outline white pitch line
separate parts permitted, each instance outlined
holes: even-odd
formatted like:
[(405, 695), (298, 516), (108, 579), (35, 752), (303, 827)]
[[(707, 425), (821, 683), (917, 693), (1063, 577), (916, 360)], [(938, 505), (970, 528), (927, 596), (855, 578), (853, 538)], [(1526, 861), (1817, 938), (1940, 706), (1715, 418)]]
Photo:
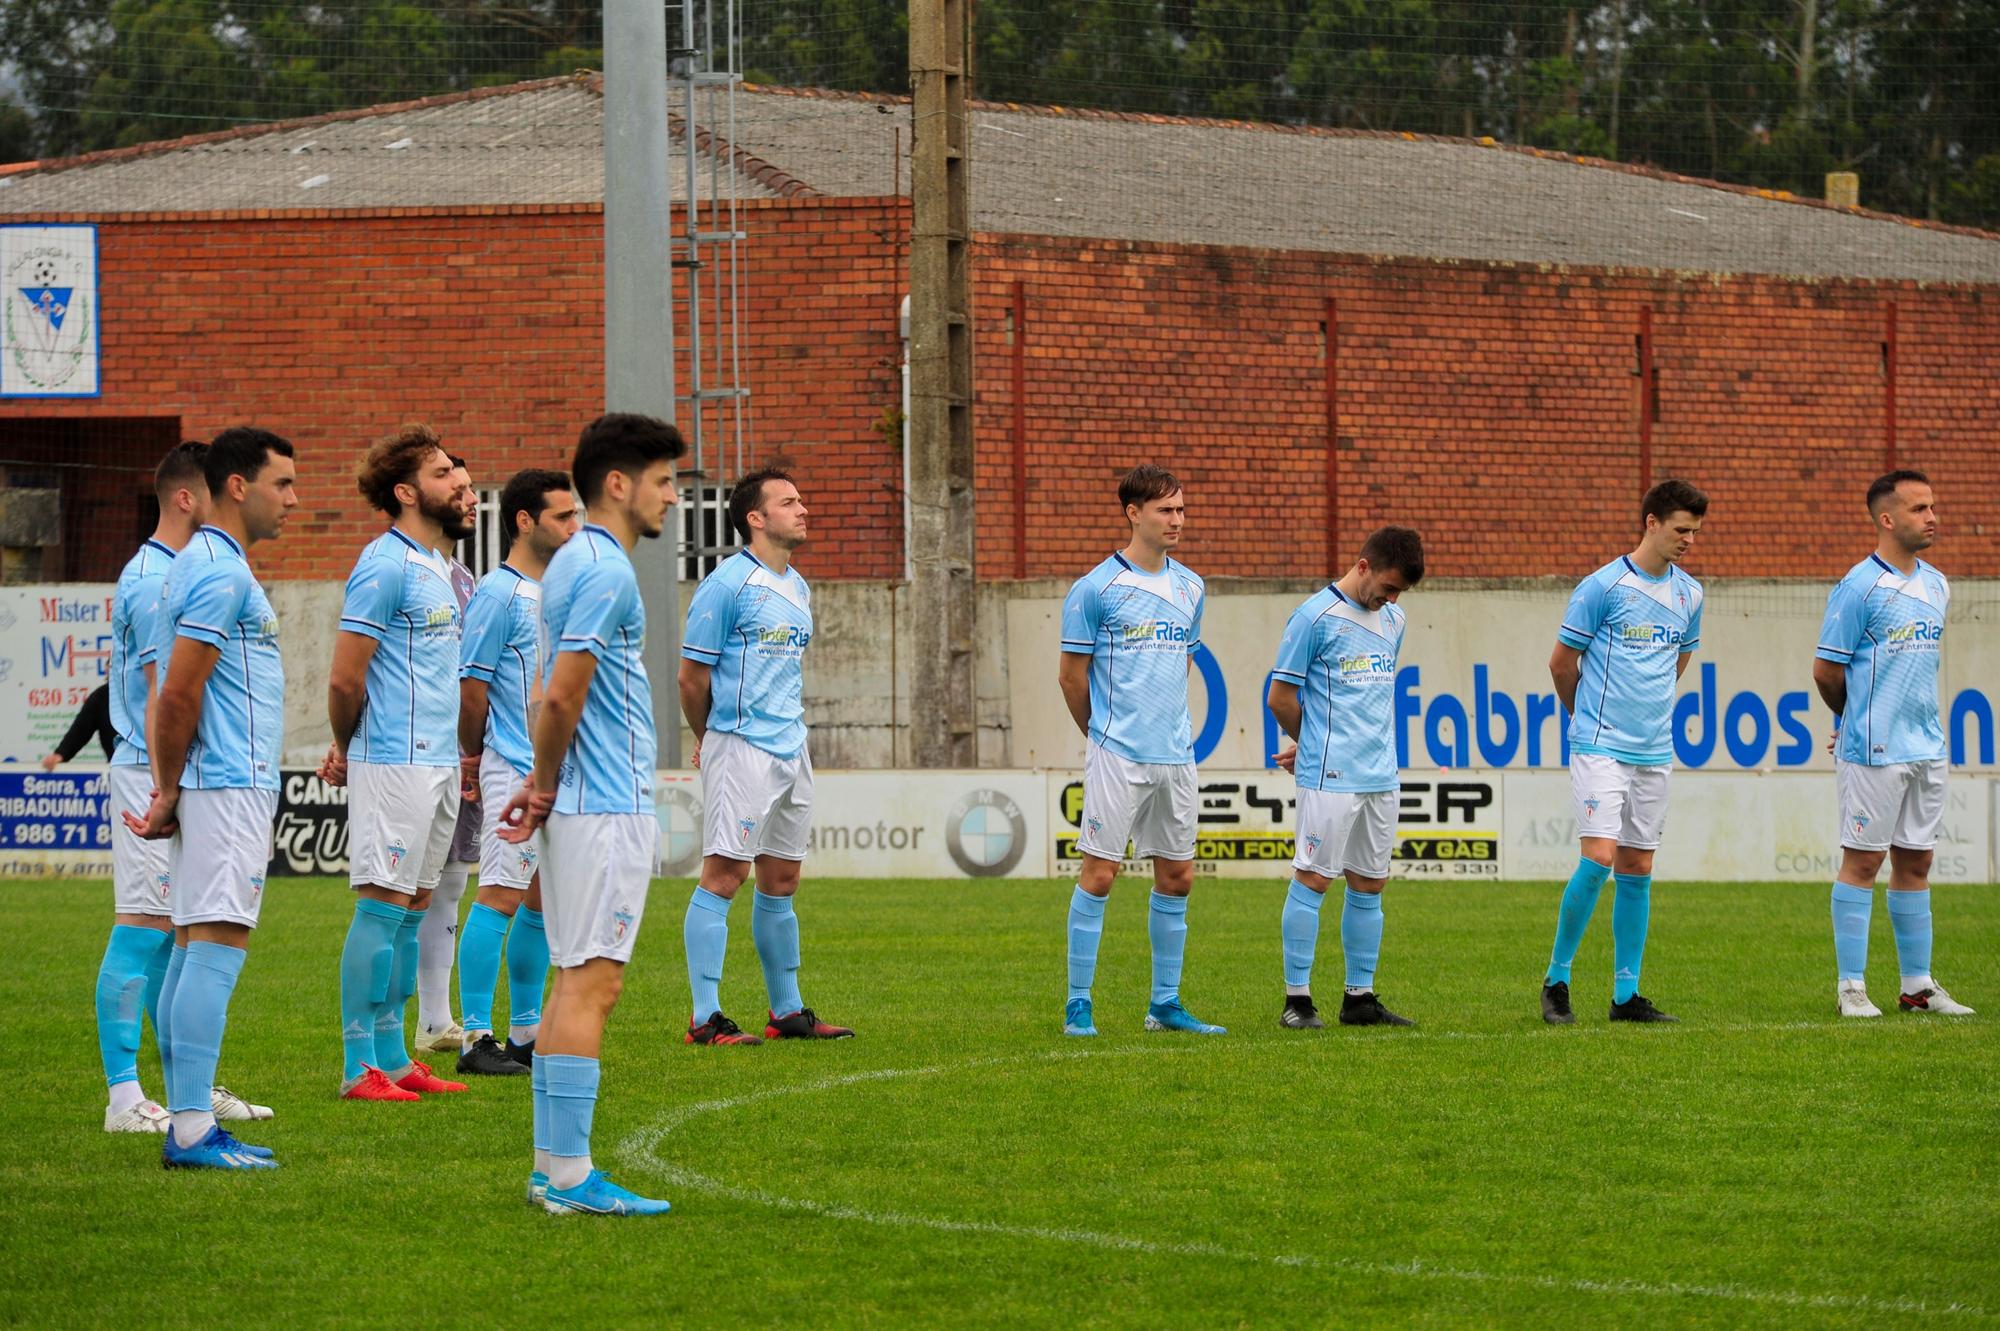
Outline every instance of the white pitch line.
[[(1472, 1284), (1507, 1285), (1588, 1295), (1697, 1298), (1759, 1305), (1897, 1314), (1988, 1316), (1984, 1307), (1956, 1302), (1937, 1306), (1916, 1300), (1675, 1282), (1659, 1283), (1625, 1279), (1603, 1280), (1488, 1272), (1421, 1261), (1379, 1262), (1315, 1255), (1257, 1253), (1197, 1242), (1165, 1242), (1097, 1231), (957, 1219), (828, 1203), (730, 1184), (659, 1159), (657, 1149), (676, 1129), (695, 1118), (732, 1111), (784, 1097), (818, 1094), (854, 1085), (938, 1075), (980, 1067), (1033, 1062), (1056, 1062), (1134, 1054), (1157, 1056), (1198, 1052), (1204, 1045), (1190, 1043), (1165, 1046), (1056, 1050), (1038, 1054), (970, 1059), (949, 1065), (863, 1071), (695, 1103), (673, 1109), (625, 1137), (614, 1150), (622, 1160), (676, 1185), (731, 1200), (826, 1218), (882, 1226), (1042, 1241), (1156, 1255), (1198, 1257), (1320, 1271)], [(1705, 1031), (1776, 1031), (1812, 1027), (1843, 1029), (1821, 1021), (1698, 1027)], [(1421, 1038), (1493, 1039), (1532, 1038), (1546, 1033), (1532, 1032), (1438, 1033)], [(1421, 1037), (1412, 1033), (1380, 1043), (1384, 1047)]]

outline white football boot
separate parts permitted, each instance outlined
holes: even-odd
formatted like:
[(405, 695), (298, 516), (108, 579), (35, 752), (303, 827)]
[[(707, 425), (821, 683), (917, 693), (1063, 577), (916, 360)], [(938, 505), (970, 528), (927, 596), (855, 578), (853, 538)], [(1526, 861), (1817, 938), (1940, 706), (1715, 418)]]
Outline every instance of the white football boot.
[(458, 1054), (464, 1051), (465, 1030), (455, 1021), (443, 1027), (422, 1029), (416, 1037), (415, 1048), (420, 1051)]
[(1956, 1001), (1928, 976), (1910, 978), (1904, 982), (1898, 1005), (1905, 1012), (1955, 1016), (1975, 1015), (1975, 1010)]
[(1879, 1018), (1884, 1014), (1868, 997), (1864, 980), (1840, 980), (1837, 985), (1837, 1011), (1842, 1018)]
[(170, 1131), (171, 1115), (157, 1103), (143, 1099), (116, 1113), (107, 1107), (103, 1129), (108, 1133), (127, 1133), (158, 1134)]
[(271, 1107), (250, 1103), (219, 1085), (212, 1087), (212, 1112), (218, 1121), (239, 1121), (268, 1120), (274, 1118), (274, 1111)]

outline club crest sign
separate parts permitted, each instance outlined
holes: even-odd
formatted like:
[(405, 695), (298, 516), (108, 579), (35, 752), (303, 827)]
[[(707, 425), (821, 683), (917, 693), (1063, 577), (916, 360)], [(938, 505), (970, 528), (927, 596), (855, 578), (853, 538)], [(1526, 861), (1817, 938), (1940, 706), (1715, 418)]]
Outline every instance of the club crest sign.
[(86, 225), (0, 225), (0, 396), (86, 397), (99, 395), (100, 310), (98, 297), (97, 228)]

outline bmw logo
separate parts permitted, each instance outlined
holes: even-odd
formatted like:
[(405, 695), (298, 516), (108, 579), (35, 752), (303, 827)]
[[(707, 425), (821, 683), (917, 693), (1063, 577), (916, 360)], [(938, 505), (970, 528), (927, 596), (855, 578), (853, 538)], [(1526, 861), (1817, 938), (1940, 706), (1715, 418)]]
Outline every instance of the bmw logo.
[(703, 806), (699, 795), (690, 787), (679, 785), (663, 785), (656, 792), (655, 812), (659, 827), (659, 872), (661, 876), (683, 876), (695, 872), (701, 860)]
[(983, 788), (971, 791), (954, 805), (946, 819), (947, 847), (953, 860), (963, 872), (972, 877), (1003, 877), (1020, 863), (1029, 843), (1027, 822), (1017, 802), (1001, 791)]

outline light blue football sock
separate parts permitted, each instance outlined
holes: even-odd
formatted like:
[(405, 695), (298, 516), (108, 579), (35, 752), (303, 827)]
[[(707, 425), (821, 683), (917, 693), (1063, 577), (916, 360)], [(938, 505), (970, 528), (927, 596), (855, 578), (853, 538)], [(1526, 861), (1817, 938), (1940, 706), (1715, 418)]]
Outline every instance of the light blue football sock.
[(1839, 979), (1843, 981), (1862, 981), (1865, 976), (1874, 895), (1871, 888), (1854, 886), (1836, 881), (1831, 889), (1831, 911)]
[(766, 981), (770, 1013), (774, 1016), (783, 1016), (800, 1011), (803, 1007), (798, 981), (800, 961), (799, 927), (792, 896), (770, 896), (753, 889), (753, 938)]
[(595, 1107), (599, 1088), (601, 1071), (599, 1059), (560, 1054), (537, 1057), (536, 1061), (544, 1066), (545, 1098), (547, 1105), (549, 1152), (551, 1156), (573, 1158), (589, 1156)]
[(375, 1012), (373, 1048), (377, 1066), (393, 1079), (414, 1064), (403, 1034), (407, 1004), (415, 991), (420, 957), (418, 931), (427, 912), (405, 909), (394, 935), (392, 960), (386, 994)]
[(1315, 957), (1323, 895), (1295, 879), (1290, 883), (1281, 915), (1281, 936), (1283, 948), (1284, 983), (1288, 986), (1309, 986)]
[(1638, 991), (1650, 915), (1650, 875), (1615, 874), (1615, 892), (1613, 908), (1614, 974), (1613, 1002), (1622, 1003), (1632, 998)]
[(531, 1057), (531, 1085), (533, 1146), (535, 1150), (545, 1152), (549, 1150), (550, 1135), (545, 1060), (546, 1056), (536, 1053)]
[(190, 942), (173, 998), (172, 1032), (173, 1051), (167, 1107), (170, 1112), (209, 1112), (212, 1108), (212, 1088), (226, 1026), (229, 1001), (246, 959), (244, 950), (212, 941)]
[(95, 1004), (100, 1053), (107, 1087), (138, 1080), (137, 1058), (141, 1041), (149, 970), (164, 941), (170, 947), (172, 934), (148, 928), (115, 924), (111, 930), (96, 979)]
[(1068, 996), (1070, 1000), (1090, 998), (1101, 941), (1106, 898), (1093, 895), (1078, 886), (1073, 891), (1068, 917)]
[(721, 1008), (719, 994), (728, 933), (728, 915), (732, 901), (697, 886), (693, 891), (684, 922), (684, 945), (693, 1006), (691, 1020), (698, 1025)]
[(1568, 983), (1574, 959), (1595, 908), (1602, 887), (1610, 875), (1610, 867), (1581, 856), (1563, 893), (1551, 959), (1546, 976), (1546, 983)]
[(1187, 931), (1187, 897), (1164, 895), (1156, 889), (1150, 895), (1149, 925), (1152, 959), (1152, 979), (1151, 1002), (1156, 1005), (1170, 1002), (1179, 996)]
[(523, 907), (516, 911), (508, 937), (506, 951), (510, 993), (511, 1024), (516, 1027), (534, 1027), (540, 1024), (550, 962), (550, 955), (543, 913)]
[(1933, 932), (1930, 888), (1917, 891), (1887, 891), (1886, 900), (1898, 955), (1900, 975), (1912, 979), (1929, 976), (1931, 967)]
[(169, 948), (167, 965), (163, 976), (158, 1003), (154, 1009), (154, 1027), (161, 1060), (163, 1088), (171, 1085), (172, 1074), (171, 1070), (172, 1054), (171, 1027), (172, 1006), (177, 990), (180, 977), (184, 972), (186, 948), (176, 944)]
[(1350, 887), (1345, 889), (1341, 925), (1342, 944), (1345, 964), (1345, 986), (1355, 990), (1372, 990), (1377, 967), (1384, 924), (1380, 894), (1361, 893)]
[(358, 898), (340, 959), (340, 1008), (344, 1057), (343, 1081), (362, 1076), (367, 1066), (377, 1066), (374, 1039), (377, 1015), (388, 994), (396, 936), (406, 912), (404, 907), (367, 898)]
[(460, 932), (458, 958), (460, 1020), (465, 1032), (493, 1032), (492, 1014), (503, 950), (510, 922), (502, 912), (475, 901), (468, 911)]
[(153, 931), (159, 936), (154, 952), (147, 965), (144, 1000), (145, 1006), (145, 1019), (153, 1024), (157, 1040), (159, 1031), (158, 1018), (165, 976), (173, 948), (174, 932), (170, 929)]

